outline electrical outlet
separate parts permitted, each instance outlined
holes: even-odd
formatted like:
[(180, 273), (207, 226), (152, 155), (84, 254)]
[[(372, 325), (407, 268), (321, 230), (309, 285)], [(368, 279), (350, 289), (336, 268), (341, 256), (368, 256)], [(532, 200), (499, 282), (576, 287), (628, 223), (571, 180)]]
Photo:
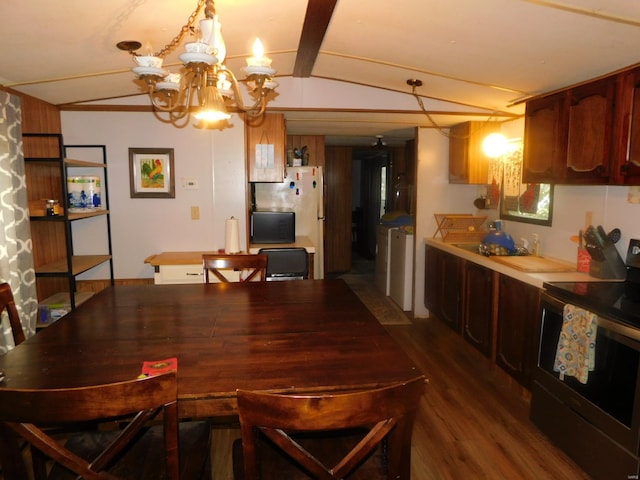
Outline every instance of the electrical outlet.
[(200, 219), (200, 215), (199, 208), (198, 206), (192, 206), (191, 209), (191, 219), (194, 220), (198, 220)]

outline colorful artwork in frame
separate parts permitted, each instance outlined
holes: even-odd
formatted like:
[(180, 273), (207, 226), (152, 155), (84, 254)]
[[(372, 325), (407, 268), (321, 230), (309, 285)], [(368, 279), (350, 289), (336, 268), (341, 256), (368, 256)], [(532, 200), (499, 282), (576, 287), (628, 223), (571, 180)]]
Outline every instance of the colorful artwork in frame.
[(150, 148), (129, 148), (130, 176), (130, 194), (131, 198), (175, 198), (174, 159), (174, 149)]

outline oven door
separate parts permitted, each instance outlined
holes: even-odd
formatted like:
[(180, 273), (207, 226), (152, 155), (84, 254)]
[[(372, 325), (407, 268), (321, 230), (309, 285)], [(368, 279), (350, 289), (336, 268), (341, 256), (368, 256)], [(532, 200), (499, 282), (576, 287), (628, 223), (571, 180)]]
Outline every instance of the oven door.
[(593, 371), (589, 372), (587, 384), (582, 384), (575, 377), (567, 376), (560, 380), (558, 372), (554, 372), (555, 357), (563, 321), (563, 302), (545, 293), (542, 297), (542, 317), (537, 367), (534, 372), (534, 380), (580, 416), (635, 456), (638, 452), (640, 425), (639, 409), (636, 405), (640, 399), (639, 389), (640, 345), (640, 331), (618, 322), (599, 317), (596, 339), (595, 366)]

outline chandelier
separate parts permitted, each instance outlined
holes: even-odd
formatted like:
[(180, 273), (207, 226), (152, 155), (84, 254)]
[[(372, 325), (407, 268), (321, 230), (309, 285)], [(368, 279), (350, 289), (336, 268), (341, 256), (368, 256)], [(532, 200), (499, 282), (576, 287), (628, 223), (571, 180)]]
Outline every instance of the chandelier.
[[(205, 125), (225, 121), (231, 117), (229, 111), (243, 112), (251, 116), (259, 116), (264, 113), (268, 101), (267, 96), (279, 85), (272, 79), (276, 72), (271, 66), (271, 59), (264, 56), (264, 51), (259, 39), (254, 42), (253, 56), (246, 59), (247, 66), (242, 69), (247, 78), (243, 80), (253, 98), (253, 104), (245, 105), (238, 81), (232, 71), (224, 65), (226, 50), (213, 0), (198, 0), (197, 7), (179, 33), (157, 53), (145, 55), (136, 53), (142, 43), (135, 41), (124, 41), (117, 44), (118, 48), (130, 53), (137, 65), (131, 69), (144, 84), (157, 117), (164, 122), (177, 125), (188, 122), (191, 115)], [(163, 69), (163, 59), (180, 44), (187, 33), (195, 35), (194, 41), (185, 44), (185, 52), (179, 55), (183, 65), (179, 74)], [(204, 17), (199, 22), (199, 28), (193, 25), (204, 6)]]

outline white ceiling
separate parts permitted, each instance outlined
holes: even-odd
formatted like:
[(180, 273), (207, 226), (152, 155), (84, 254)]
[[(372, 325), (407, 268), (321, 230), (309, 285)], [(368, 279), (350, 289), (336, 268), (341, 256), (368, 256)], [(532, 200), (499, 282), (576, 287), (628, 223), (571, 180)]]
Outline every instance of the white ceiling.
[[(435, 122), (443, 127), (470, 119), (494, 116), (499, 119), (524, 113), (520, 100), (593, 78), (637, 63), (640, 59), (640, 2), (633, 0), (415, 0), (338, 0), (325, 33), (319, 12), (330, 10), (334, 0), (217, 0), (216, 5), (228, 51), (227, 66), (239, 72), (256, 36), (261, 37), (282, 85), (299, 76), (340, 81), (359, 86), (374, 87), (406, 96), (411, 102), (377, 115), (360, 111), (304, 111), (284, 109), (289, 133), (310, 133), (330, 135), (332, 143), (340, 143), (340, 136), (361, 135), (370, 143), (377, 134), (401, 138), (414, 125), (430, 125), (419, 111), (406, 80), (417, 77), (425, 84), (417, 90)], [(196, 0), (34, 0), (18, 2), (0, 1), (0, 84), (61, 106), (92, 101), (128, 102), (128, 97), (142, 92), (129, 69), (133, 66), (131, 57), (114, 46), (121, 40), (137, 40), (156, 51), (170, 41), (196, 7)], [(309, 75), (294, 74), (299, 49), (308, 61)], [(165, 65), (178, 65), (177, 52), (165, 57)], [(314, 57), (312, 33), (318, 37), (319, 53)]]

